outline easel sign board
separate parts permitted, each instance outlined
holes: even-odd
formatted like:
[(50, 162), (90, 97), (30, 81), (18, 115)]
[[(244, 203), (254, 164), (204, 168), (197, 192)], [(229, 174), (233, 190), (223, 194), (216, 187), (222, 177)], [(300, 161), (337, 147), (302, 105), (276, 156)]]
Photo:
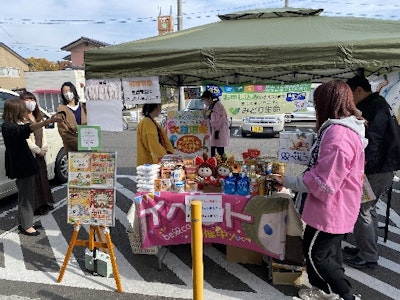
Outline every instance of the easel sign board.
[(97, 225), (114, 226), (115, 222), (115, 203), (116, 197), (115, 186), (116, 170), (115, 166), (116, 156), (116, 152), (70, 152), (68, 164), (68, 192), (67, 199), (68, 203), (67, 210), (67, 222), (71, 224), (84, 224)]

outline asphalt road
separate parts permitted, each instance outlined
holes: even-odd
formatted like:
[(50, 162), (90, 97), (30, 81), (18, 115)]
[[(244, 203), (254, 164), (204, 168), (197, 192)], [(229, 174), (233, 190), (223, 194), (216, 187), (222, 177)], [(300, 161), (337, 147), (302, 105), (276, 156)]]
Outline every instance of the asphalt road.
[[(105, 298), (112, 299), (191, 299), (192, 292), (190, 246), (186, 245), (172, 247), (164, 260), (161, 271), (158, 270), (158, 262), (156, 256), (136, 255), (132, 254), (126, 230), (129, 226), (126, 215), (131, 205), (135, 190), (134, 178), (136, 155), (136, 131), (132, 128), (120, 133), (103, 133), (103, 151), (117, 151), (117, 193), (116, 226), (111, 229), (111, 235), (115, 250), (123, 291), (122, 293), (116, 292), (116, 284), (113, 278), (95, 276), (86, 270), (84, 258), (84, 247), (75, 247), (62, 281), (57, 284), (57, 280), (73, 231), (73, 226), (66, 223), (66, 186), (53, 184), (53, 194), (56, 201), (56, 209), (46, 216), (35, 217), (35, 223), (44, 225), (39, 237), (28, 237), (18, 234), (16, 227), (16, 196), (10, 197), (0, 202), (0, 299), (23, 299), (96, 300)], [(266, 264), (260, 265), (244, 265), (226, 262), (224, 247), (214, 245), (204, 249), (205, 299), (269, 299), (274, 300), (289, 299), (297, 293), (298, 288), (291, 286), (274, 286), (268, 281)], [(399, 183), (395, 183), (388, 241), (383, 242), (383, 229), (380, 233), (379, 246), (381, 254), (377, 270), (357, 270), (345, 267), (348, 276), (355, 290), (362, 295), (362, 299), (400, 299), (400, 235), (399, 198)], [(263, 155), (276, 155), (279, 138), (242, 138), (240, 134), (232, 137), (228, 153), (240, 157), (241, 153), (249, 148), (259, 148)], [(385, 202), (381, 201), (378, 206), (379, 219), (383, 223), (386, 210)], [(298, 166), (287, 166), (286, 171), (291, 174), (299, 174), (304, 168)], [(79, 237), (87, 238), (87, 227), (80, 228)], [(351, 234), (345, 244), (352, 243)]]

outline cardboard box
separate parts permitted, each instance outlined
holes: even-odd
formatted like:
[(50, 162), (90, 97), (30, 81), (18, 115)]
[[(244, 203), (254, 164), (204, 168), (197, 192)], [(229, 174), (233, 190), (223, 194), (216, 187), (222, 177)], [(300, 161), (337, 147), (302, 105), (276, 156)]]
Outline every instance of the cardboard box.
[(222, 191), (222, 186), (206, 185), (207, 184), (203, 185), (203, 193), (221, 193)]
[(291, 132), (281, 132), (279, 136), (279, 142), (278, 161), (280, 162), (307, 165), (310, 159), (310, 150), (313, 143), (315, 137), (315, 133), (309, 132), (300, 132), (302, 131), (295, 132)]
[(261, 265), (263, 261), (263, 254), (247, 249), (237, 247), (228, 245), (226, 247), (226, 257), (227, 261), (232, 262), (246, 264), (252, 264)]
[(295, 286), (301, 285), (301, 283), (302, 271), (293, 271), (273, 268), (272, 275), (272, 283), (275, 285), (297, 285)]

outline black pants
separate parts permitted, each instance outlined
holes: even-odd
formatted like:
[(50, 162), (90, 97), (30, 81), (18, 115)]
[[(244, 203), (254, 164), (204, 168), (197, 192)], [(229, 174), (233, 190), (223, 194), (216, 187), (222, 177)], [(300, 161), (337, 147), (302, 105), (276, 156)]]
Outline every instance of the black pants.
[(221, 157), (224, 153), (224, 147), (218, 147), (212, 146), (211, 149), (211, 156), (214, 157), (216, 153), (217, 152)]
[(342, 260), (341, 243), (344, 237), (344, 234), (331, 234), (320, 231), (307, 225), (304, 233), (303, 246), (303, 253), (306, 260), (306, 267), (309, 281), (311, 285), (320, 289), (327, 293), (333, 293), (337, 294), (345, 300), (354, 299), (352, 288), (344, 273), (344, 269), (342, 265)]

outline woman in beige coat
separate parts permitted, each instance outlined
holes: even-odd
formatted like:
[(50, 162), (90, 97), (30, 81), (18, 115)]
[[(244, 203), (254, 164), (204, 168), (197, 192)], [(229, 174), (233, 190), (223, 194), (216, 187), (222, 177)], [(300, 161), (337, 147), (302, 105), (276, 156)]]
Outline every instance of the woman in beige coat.
[(86, 125), (87, 123), (86, 107), (85, 104), (79, 102), (79, 97), (76, 89), (74, 85), (70, 82), (65, 82), (61, 87), (61, 97), (64, 103), (57, 108), (57, 112), (62, 112), (64, 116), (63, 117), (63, 122), (58, 125), (58, 130), (63, 140), (64, 148), (67, 152), (74, 151), (78, 151), (78, 131), (77, 129), (78, 125)]

